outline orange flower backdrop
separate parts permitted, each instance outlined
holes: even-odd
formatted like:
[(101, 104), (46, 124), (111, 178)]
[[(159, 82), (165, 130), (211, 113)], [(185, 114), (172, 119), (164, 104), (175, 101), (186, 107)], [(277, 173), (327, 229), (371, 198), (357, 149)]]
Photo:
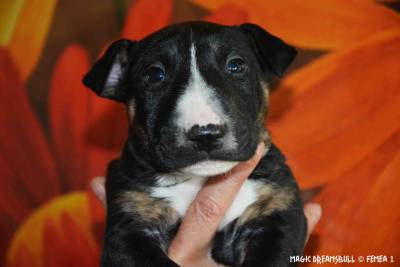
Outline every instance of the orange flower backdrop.
[(90, 179), (104, 173), (107, 162), (118, 155), (126, 130), (124, 109), (116, 104), (99, 99), (81, 85), (80, 80), (91, 64), (111, 41), (121, 37), (137, 39), (170, 23), (200, 19), (227, 24), (238, 24), (247, 21), (259, 24), (299, 48), (299, 55), (294, 65), (272, 93), (269, 125), (275, 141), (286, 154), (302, 188), (315, 193), (314, 199), (322, 204), (324, 211), (323, 217), (306, 248), (306, 255), (394, 255), (397, 267), (400, 263), (400, 117), (400, 28), (399, 3), (395, 1), (381, 1), (331, 0), (327, 1), (261, 0), (177, 0), (95, 1), (18, 0), (0, 2), (0, 265), (5, 267), (98, 266), (105, 212), (88, 189)]

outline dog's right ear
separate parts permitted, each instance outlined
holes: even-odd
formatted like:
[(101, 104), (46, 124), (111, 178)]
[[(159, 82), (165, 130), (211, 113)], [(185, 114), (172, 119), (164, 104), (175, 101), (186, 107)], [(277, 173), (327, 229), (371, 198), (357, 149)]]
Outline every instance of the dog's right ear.
[(92, 68), (84, 77), (82, 81), (85, 86), (92, 89), (99, 96), (123, 102), (126, 98), (126, 92), (124, 87), (124, 83), (126, 79), (126, 74), (130, 60), (130, 54), (136, 43), (132, 41), (123, 39), (113, 42), (101, 58), (96, 62)]

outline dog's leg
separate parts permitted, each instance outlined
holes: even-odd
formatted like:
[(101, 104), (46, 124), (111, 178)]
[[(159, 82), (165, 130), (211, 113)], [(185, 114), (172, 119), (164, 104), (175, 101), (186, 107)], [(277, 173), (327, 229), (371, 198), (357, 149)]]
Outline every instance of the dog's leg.
[(132, 218), (122, 218), (118, 223), (114, 222), (108, 226), (112, 225), (112, 228), (107, 228), (104, 244), (101, 266), (106, 267), (157, 267), (161, 266), (170, 267), (178, 267), (178, 265), (168, 258), (164, 251), (160, 246), (157, 239), (157, 232), (153, 233), (151, 229), (147, 229), (138, 230), (142, 227), (132, 222)]
[(178, 224), (171, 217), (173, 214), (168, 207), (163, 206), (162, 200), (152, 198), (147, 194), (143, 192), (133, 191), (124, 191), (113, 201), (109, 201), (107, 221), (104, 244), (102, 262), (102, 267), (157, 267), (161, 266), (170, 267), (178, 267), (166, 254), (170, 240), (177, 230)]
[(290, 262), (290, 256), (301, 256), (303, 252), (306, 226), (305, 218), (298, 216), (299, 212), (284, 211), (282, 212), (277, 212), (258, 222), (253, 223), (258, 224), (256, 233), (251, 234), (246, 248), (246, 254), (242, 265), (243, 267), (258, 266), (274, 266), (278, 267), (293, 266), (298, 264)]
[(177, 267), (178, 265), (168, 258), (166, 252), (171, 239), (177, 230), (178, 224), (179, 223), (177, 214), (164, 200), (152, 197), (146, 190), (150, 187), (138, 182), (130, 177), (145, 177), (145, 174), (140, 173), (127, 175), (124, 168), (122, 168), (119, 161), (114, 161), (110, 164), (106, 182), (107, 202), (107, 222), (103, 250), (102, 262), (101, 267)]
[[(306, 231), (306, 222), (302, 210), (301, 200), (296, 198), (286, 209), (280, 210), (276, 210), (267, 215), (261, 215), (248, 219), (244, 217), (240, 217), (217, 233), (212, 250), (212, 256), (218, 262), (230, 266), (257, 267), (293, 266), (296, 264), (290, 263), (290, 256), (302, 255)], [(254, 205), (248, 211), (259, 213)], [(272, 204), (263, 203), (265, 208)], [(256, 205), (262, 205), (261, 202)]]

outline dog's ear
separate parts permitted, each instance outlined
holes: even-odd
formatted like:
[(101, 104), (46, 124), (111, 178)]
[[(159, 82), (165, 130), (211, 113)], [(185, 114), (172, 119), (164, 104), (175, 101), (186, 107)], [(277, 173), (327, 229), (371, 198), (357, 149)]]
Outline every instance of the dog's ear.
[(272, 71), (274, 75), (281, 77), (284, 72), (294, 59), (297, 53), (295, 48), (287, 44), (282, 40), (275, 36), (269, 33), (265, 30), (259, 26), (254, 24), (247, 23), (239, 26), (242, 31), (247, 35), (254, 51), (259, 61), (264, 72), (268, 70)]
[(91, 69), (84, 77), (82, 81), (84, 85), (93, 90), (99, 96), (119, 101), (124, 101), (126, 97), (126, 92), (124, 86), (128, 65), (130, 62), (130, 54), (135, 45), (135, 42), (124, 39), (116, 41), (110, 45), (104, 54), (94, 65)]

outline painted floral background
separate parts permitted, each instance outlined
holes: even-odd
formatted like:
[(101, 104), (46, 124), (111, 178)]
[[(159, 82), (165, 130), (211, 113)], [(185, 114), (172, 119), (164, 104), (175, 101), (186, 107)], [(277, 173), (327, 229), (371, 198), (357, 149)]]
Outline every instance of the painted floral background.
[(306, 255), (380, 255), (395, 256), (393, 266), (400, 266), (400, 5), (398, 1), (346, 0), (310, 0), (306, 1), (284, 0), (135, 0), (84, 0), (13, 0), (0, 3), (0, 267), (27, 267), (98, 266), (104, 222), (104, 211), (89, 189), (89, 181), (96, 176), (103, 175), (107, 162), (118, 155), (126, 130), (125, 112), (121, 106), (96, 97), (81, 85), (81, 77), (109, 43), (118, 38), (140, 39), (149, 33), (171, 23), (200, 19), (232, 25), (249, 21), (260, 25), (298, 48), (299, 56), (283, 80), (275, 85), (272, 93), (269, 126), (276, 144), (285, 152), (302, 188), (313, 194), (315, 200), (323, 205), (324, 214), (306, 249)]

